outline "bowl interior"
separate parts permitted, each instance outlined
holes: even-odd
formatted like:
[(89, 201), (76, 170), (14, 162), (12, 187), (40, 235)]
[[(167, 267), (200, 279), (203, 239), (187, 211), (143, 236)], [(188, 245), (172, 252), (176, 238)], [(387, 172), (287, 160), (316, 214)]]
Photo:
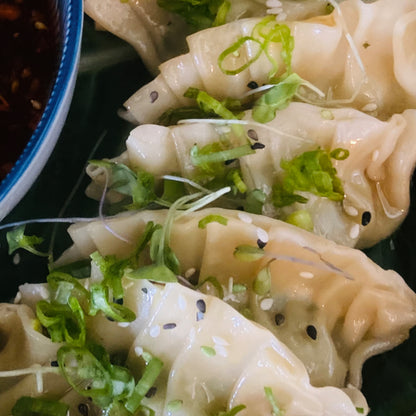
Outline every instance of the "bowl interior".
[(56, 9), (59, 21), (60, 50), (61, 58), (50, 96), (40, 120), (28, 143), (17, 161), (7, 176), (0, 184), (0, 221), (8, 214), (25, 194), (39, 174), (49, 157), (59, 136), (68, 112), (75, 83), (80, 51), (83, 19), (83, 9), (82, 0), (56, 0)]

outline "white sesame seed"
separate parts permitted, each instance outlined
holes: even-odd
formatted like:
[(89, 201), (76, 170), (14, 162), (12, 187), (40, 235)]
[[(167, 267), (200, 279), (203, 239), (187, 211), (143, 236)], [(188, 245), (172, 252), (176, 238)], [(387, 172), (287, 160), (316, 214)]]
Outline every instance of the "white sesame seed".
[(369, 103), (367, 104), (361, 108), (361, 111), (366, 112), (371, 112), (377, 110), (378, 107), (376, 103)]
[(314, 274), (310, 272), (309, 272), (304, 271), (299, 273), (299, 276), (306, 279), (310, 279), (314, 277)]
[(261, 228), (257, 228), (256, 233), (257, 231), (257, 236), (258, 238), (261, 242), (266, 243), (269, 241), (269, 237), (267, 232), (263, 229)]
[(227, 349), (223, 346), (219, 345), (215, 345), (215, 347), (214, 348), (217, 354), (218, 355), (223, 357), (227, 357), (228, 355)]
[(375, 150), (372, 155), (372, 161), (375, 162), (378, 160), (380, 152), (379, 154), (379, 150)]
[(20, 262), (21, 258), (19, 253), (16, 253), (13, 257), (13, 263), (14, 265), (18, 265)]
[(134, 349), (134, 351), (137, 356), (141, 356), (143, 353), (143, 348), (139, 346), (136, 346)]
[(118, 326), (123, 328), (128, 327), (130, 326), (130, 322), (120, 322), (117, 324)]
[(188, 279), (195, 274), (196, 270), (195, 268), (191, 268), (189, 269), (185, 272), (184, 277)]
[(272, 308), (273, 304), (273, 299), (271, 298), (264, 298), (260, 303), (260, 308), (265, 311), (270, 310)]
[(186, 309), (187, 303), (185, 298), (181, 295), (179, 295), (178, 300), (179, 309), (182, 310), (182, 311)]
[(156, 326), (151, 327), (149, 331), (149, 335), (154, 338), (158, 337), (160, 333), (160, 326), (158, 325), (154, 325)]
[(14, 304), (16, 304), (20, 303), (21, 299), (22, 301), (22, 296), (21, 292), (18, 292), (16, 295), (15, 299), (14, 300)]
[(345, 211), (347, 215), (355, 217), (356, 216), (360, 213), (358, 211), (355, 207), (349, 205), (343, 204), (344, 211)]
[(228, 346), (229, 344), (226, 340), (221, 337), (216, 336), (212, 336), (212, 339), (215, 344), (221, 346)]
[(360, 230), (359, 224), (354, 224), (351, 228), (349, 233), (349, 237), (352, 239), (354, 239), (358, 238)]
[(248, 224), (251, 224), (252, 222), (252, 218), (247, 214), (243, 212), (239, 212), (238, 215), (239, 219), (244, 222)]

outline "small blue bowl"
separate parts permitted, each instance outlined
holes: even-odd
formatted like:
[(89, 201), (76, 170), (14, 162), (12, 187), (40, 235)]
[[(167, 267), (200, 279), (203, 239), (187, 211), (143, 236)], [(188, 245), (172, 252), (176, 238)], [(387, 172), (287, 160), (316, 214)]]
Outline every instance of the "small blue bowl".
[(61, 133), (70, 105), (75, 85), (80, 53), (83, 21), (83, 0), (56, 0), (60, 31), (61, 58), (59, 66), (49, 99), (40, 120), (27, 145), (12, 169), (0, 184), (0, 221), (8, 214), (26, 193), (40, 173), (47, 161)]

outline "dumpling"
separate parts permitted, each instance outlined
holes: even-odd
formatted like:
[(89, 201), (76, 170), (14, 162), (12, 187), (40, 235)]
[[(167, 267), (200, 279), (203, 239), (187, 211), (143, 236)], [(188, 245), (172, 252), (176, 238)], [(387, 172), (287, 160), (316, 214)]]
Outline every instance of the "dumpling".
[[(409, 204), (409, 185), (416, 159), (416, 110), (407, 110), (402, 114), (397, 114), (385, 122), (366, 114), (350, 108), (326, 110), (322, 108), (303, 103), (292, 103), (285, 109), (277, 112), (275, 119), (268, 123), (262, 124), (253, 121), (249, 111), (244, 118), (244, 134), (248, 137), (255, 135), (260, 148), (253, 154), (238, 158), (243, 180), (250, 190), (259, 189), (267, 196), (263, 209), (263, 214), (284, 220), (295, 211), (307, 209), (311, 216), (315, 233), (347, 246), (368, 247), (389, 236), (406, 216)], [(149, 172), (157, 177), (173, 173), (197, 181), (199, 170), (192, 162), (191, 150), (196, 143), (200, 149), (210, 144), (229, 140), (234, 148), (239, 145), (238, 138), (233, 137), (231, 126), (208, 121), (166, 127), (154, 125), (142, 125), (133, 130), (126, 142), (127, 152), (120, 160), (133, 169)], [(285, 207), (277, 208), (272, 204), (273, 185), (284, 176), (280, 162), (292, 159), (307, 151), (315, 151), (318, 147), (328, 151), (341, 148), (349, 151), (349, 156), (344, 160), (331, 159), (343, 186), (344, 197), (341, 202), (308, 193), (301, 193), (309, 199), (306, 203), (295, 202)], [(102, 193), (102, 185), (95, 188), (102, 178), (100, 168), (91, 166), (86, 170), (95, 182), (89, 189), (90, 194), (97, 193), (98, 198)], [(235, 169), (238, 165), (235, 161), (228, 169)]]
[[(158, 66), (163, 62), (186, 51), (186, 45), (185, 38), (192, 30), (182, 18), (158, 6), (157, 0), (137, 0), (123, 1), (101, 0), (85, 0), (84, 5), (86, 13), (102, 27), (118, 36), (132, 45), (137, 51), (147, 68), (155, 75), (158, 71)], [(316, 15), (325, 13), (327, 2), (323, 0), (290, 1), (286, 0), (277, 3), (277, 7), (268, 8), (266, 0), (231, 0), (231, 6), (227, 16), (227, 22), (246, 17), (257, 16), (264, 16), (268, 13), (279, 14), (280, 18), (301, 19)]]
[[(333, 387), (311, 387), (307, 372), (301, 361), (281, 342), (268, 331), (245, 318), (227, 304), (215, 297), (202, 294), (177, 284), (155, 285), (149, 282), (124, 279), (125, 305), (136, 313), (137, 319), (129, 325), (120, 325), (101, 316), (90, 318), (88, 324), (88, 338), (98, 343), (110, 354), (127, 353), (126, 367), (134, 374), (141, 375), (143, 363), (142, 355), (146, 352), (163, 361), (163, 369), (153, 388), (156, 393), (143, 399), (142, 404), (151, 408), (160, 416), (173, 414), (170, 406), (173, 402), (180, 403), (174, 414), (186, 416), (210, 415), (244, 405), (241, 415), (268, 415), (271, 411), (271, 404), (265, 393), (265, 388), (270, 388), (279, 408), (288, 416), (356, 416), (358, 406), (364, 415), (369, 412), (364, 398), (353, 387), (343, 390)], [(79, 415), (81, 405), (89, 408), (95, 404), (71, 390), (61, 375), (44, 375), (43, 392), (36, 391), (36, 377), (27, 375), (14, 387), (7, 377), (0, 395), (1, 404), (0, 415), (9, 415), (14, 402), (23, 395), (27, 395), (59, 399), (70, 406), (69, 415)], [(29, 365), (50, 364), (61, 344), (54, 344), (42, 334), (37, 333), (46, 349), (31, 341), (25, 346), (30, 358), (25, 361), (9, 361), (0, 351), (0, 366), (14, 369)], [(1, 305), (4, 310), (31, 311), (24, 303), (42, 299), (45, 285), (23, 285), (20, 294), (22, 305)], [(7, 331), (7, 348), (21, 351), (17, 337), (26, 334), (17, 324), (13, 334)], [(3, 319), (9, 327), (17, 322), (6, 313)], [(44, 357), (35, 357), (32, 353), (40, 353)], [(88, 279), (83, 283), (88, 287)]]
[[(414, 0), (399, 0), (392, 9), (390, 0), (379, 0), (369, 3), (358, 0), (345, 0), (332, 14), (304, 20), (286, 22), (294, 38), (294, 47), (292, 59), (292, 70), (325, 93), (325, 99), (302, 94), (304, 100), (327, 106), (349, 105), (384, 119), (416, 105), (416, 92), (412, 81), (416, 72), (412, 39), (415, 35), (415, 15), (416, 6)], [(190, 52), (161, 64), (161, 74), (153, 81), (143, 87), (125, 102), (125, 106), (138, 123), (154, 123), (167, 109), (190, 105), (191, 101), (183, 96), (188, 87), (195, 87), (206, 91), (217, 99), (223, 99), (227, 97), (240, 98), (249, 91), (249, 86), (253, 81), (260, 86), (269, 82), (268, 76), (271, 65), (265, 54), (236, 75), (226, 75), (219, 67), (218, 60), (221, 53), (244, 36), (252, 36), (253, 29), (260, 19), (253, 18), (240, 20), (222, 26), (201, 31), (186, 38)], [(257, 54), (258, 49), (247, 41), (239, 50), (238, 56), (227, 57), (226, 68), (236, 68), (242, 66)], [(270, 43), (269, 54), (278, 62), (280, 74), (286, 69), (280, 56), (281, 43)], [(158, 98), (150, 100), (150, 96)]]
[[(52, 397), (63, 395), (69, 386), (61, 376), (53, 373), (45, 373), (40, 376), (40, 383), (35, 375), (7, 377), (2, 376), (2, 372), (28, 368), (32, 366), (43, 366), (50, 367), (52, 361), (56, 360), (56, 354), (61, 344), (55, 344), (40, 332), (40, 327), (33, 312), (27, 305), (0, 304), (0, 415), (11, 415), (11, 410), (17, 399), (23, 395)], [(39, 326), (37, 330), (35, 325)]]
[[(359, 388), (361, 381), (361, 368), (366, 358), (394, 347), (407, 338), (409, 329), (416, 324), (416, 295), (395, 271), (384, 271), (370, 260), (360, 251), (344, 247), (280, 221), (236, 211), (217, 209), (208, 209), (182, 216), (174, 222), (169, 245), (179, 260), (183, 277), (193, 275), (200, 284), (211, 275), (223, 286), (226, 300), (241, 312), (246, 313), (269, 329), (301, 359), (309, 372), (312, 384), (317, 386), (330, 385), (342, 387), (350, 383)], [(122, 258), (129, 255), (148, 221), (163, 224), (164, 211), (142, 211), (108, 219), (105, 224), (99, 221), (71, 226), (69, 232), (74, 244), (60, 260), (61, 264), (86, 257), (97, 250), (103, 255), (113, 254)], [(265, 253), (260, 260), (247, 263), (235, 257), (234, 250), (240, 245), (265, 246)], [(261, 295), (252, 289), (256, 277), (270, 264), (270, 289)], [(219, 215), (227, 219), (227, 226), (212, 221), (204, 228), (199, 227), (199, 221), (211, 214)], [(233, 294), (233, 284), (245, 285), (246, 289), (240, 297)]]

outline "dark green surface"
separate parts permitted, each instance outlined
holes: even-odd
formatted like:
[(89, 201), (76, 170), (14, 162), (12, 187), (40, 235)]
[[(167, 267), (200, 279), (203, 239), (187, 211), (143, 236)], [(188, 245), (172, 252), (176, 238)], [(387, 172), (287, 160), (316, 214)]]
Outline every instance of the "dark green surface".
[[(83, 172), (87, 159), (106, 157), (118, 154), (131, 126), (117, 117), (117, 112), (125, 99), (150, 78), (134, 51), (130, 47), (107, 33), (95, 32), (91, 21), (87, 19), (85, 23), (80, 69), (73, 101), (65, 127), (51, 158), (28, 194), (2, 223), (26, 219), (80, 216), (97, 216), (98, 204), (87, 199), (83, 193), (88, 181)], [(372, 409), (371, 416), (412, 416), (416, 409), (416, 331), (412, 330), (411, 338), (395, 350), (369, 360), (364, 367), (364, 392)], [(379, 244), (366, 253), (384, 268), (393, 268), (402, 274), (412, 288), (416, 290), (416, 201), (413, 197), (409, 215), (403, 225), (392, 238)], [(15, 265), (12, 257), (7, 254), (4, 231), (0, 235), (0, 256), (2, 288), (1, 300), (10, 300), (16, 292), (18, 285), (23, 283), (44, 281), (47, 271), (46, 260), (20, 252), (20, 263)], [(30, 234), (43, 235), (49, 243), (56, 225), (38, 225), (28, 228)], [(56, 254), (69, 244), (64, 225), (57, 228)], [(67, 200), (75, 187), (76, 191), (71, 199)], [(413, 185), (411, 195), (416, 195)], [(95, 151), (98, 140), (102, 140)]]

